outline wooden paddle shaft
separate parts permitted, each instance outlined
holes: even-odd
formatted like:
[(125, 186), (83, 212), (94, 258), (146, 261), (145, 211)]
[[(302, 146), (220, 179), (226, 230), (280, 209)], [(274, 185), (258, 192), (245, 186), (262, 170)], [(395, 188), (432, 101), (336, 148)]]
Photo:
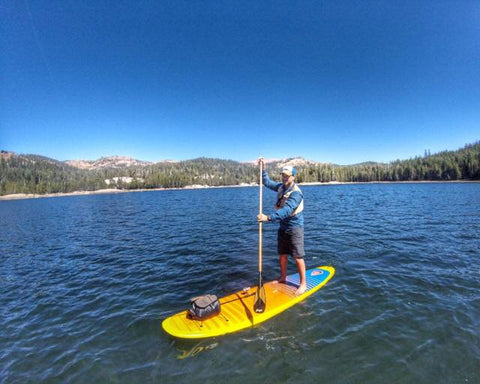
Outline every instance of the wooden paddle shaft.
[[(259, 214), (263, 214), (262, 210), (263, 190), (263, 162), (260, 162), (259, 189)], [(263, 224), (260, 220), (259, 225), (259, 271), (261, 274), (262, 270), (262, 224)]]

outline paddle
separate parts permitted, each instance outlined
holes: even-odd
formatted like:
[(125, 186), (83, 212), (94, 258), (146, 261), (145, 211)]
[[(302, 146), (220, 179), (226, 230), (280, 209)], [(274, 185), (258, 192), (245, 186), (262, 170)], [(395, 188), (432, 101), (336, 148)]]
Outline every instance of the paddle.
[[(262, 280), (262, 222), (259, 222), (259, 264), (258, 287), (255, 295), (254, 306), (254, 311), (257, 313), (262, 313), (265, 311), (266, 303), (266, 296), (265, 291)], [(263, 163), (264, 162), (260, 161), (260, 175), (259, 184), (260, 188), (259, 197), (259, 213), (262, 214), (262, 188), (263, 184), (262, 179)]]

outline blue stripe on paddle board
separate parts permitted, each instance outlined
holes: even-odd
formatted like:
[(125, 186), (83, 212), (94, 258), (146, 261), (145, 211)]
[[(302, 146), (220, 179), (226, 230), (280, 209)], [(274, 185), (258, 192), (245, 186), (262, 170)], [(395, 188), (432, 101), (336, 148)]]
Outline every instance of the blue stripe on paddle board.
[[(306, 271), (307, 291), (312, 289), (319, 285), (326, 279), (327, 279), (330, 274), (330, 272), (326, 270), (314, 268)], [(294, 285), (298, 287), (300, 284), (300, 278), (298, 273), (287, 276), (287, 283)]]

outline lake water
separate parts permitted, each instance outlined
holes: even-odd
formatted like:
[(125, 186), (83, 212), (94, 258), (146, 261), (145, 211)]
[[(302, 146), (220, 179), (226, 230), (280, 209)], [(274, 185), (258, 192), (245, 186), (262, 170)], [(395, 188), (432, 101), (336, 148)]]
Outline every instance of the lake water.
[[(480, 383), (480, 183), (376, 184), (302, 187), (305, 197), (305, 243), (307, 266), (333, 265), (337, 273), (325, 287), (305, 301), (255, 328), (213, 339), (190, 341), (172, 339), (161, 330), (161, 320), (185, 308), (190, 297), (208, 292), (222, 296), (256, 283), (258, 230), (255, 219), (258, 209), (258, 188), (238, 188), (166, 191), (67, 197), (0, 202), (0, 382), (104, 383), (314, 383)], [(264, 279), (269, 281), (279, 275), (276, 251), (276, 224), (264, 224)], [(264, 189), (264, 207), (273, 207), (275, 194)], [(289, 273), (295, 272), (294, 263), (290, 262)]]

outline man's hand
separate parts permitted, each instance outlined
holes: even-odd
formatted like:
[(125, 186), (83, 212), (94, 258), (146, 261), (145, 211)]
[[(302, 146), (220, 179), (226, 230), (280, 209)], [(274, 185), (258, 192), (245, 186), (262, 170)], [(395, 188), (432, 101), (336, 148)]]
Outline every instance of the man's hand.
[(260, 222), (268, 222), (269, 220), (268, 221), (268, 216), (263, 214), (259, 214), (257, 217), (257, 221)]

